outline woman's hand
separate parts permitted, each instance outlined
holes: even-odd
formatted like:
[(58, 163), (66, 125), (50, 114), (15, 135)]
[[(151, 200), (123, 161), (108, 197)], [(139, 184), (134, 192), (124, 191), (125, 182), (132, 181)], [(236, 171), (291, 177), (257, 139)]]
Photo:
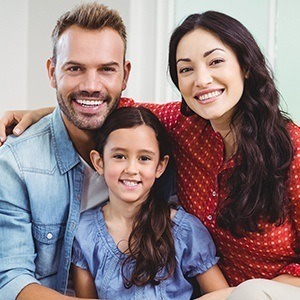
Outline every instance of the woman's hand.
[(54, 109), (54, 107), (48, 107), (44, 108), (35, 110), (13, 110), (5, 112), (0, 119), (0, 147), (4, 143), (8, 134), (14, 134), (18, 136), (24, 132), (29, 126), (35, 123), (45, 116), (51, 113)]

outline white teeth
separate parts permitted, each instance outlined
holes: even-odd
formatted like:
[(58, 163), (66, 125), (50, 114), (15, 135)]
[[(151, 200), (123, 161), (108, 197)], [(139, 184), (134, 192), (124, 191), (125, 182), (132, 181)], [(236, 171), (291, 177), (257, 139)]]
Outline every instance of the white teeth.
[(201, 100), (201, 101), (209, 99), (215, 97), (219, 96), (222, 92), (223, 91), (218, 90), (220, 91), (216, 91), (201, 95), (200, 97), (199, 95), (199, 100)]
[(103, 102), (104, 101), (88, 100), (77, 99), (76, 102), (83, 106), (97, 106), (102, 104)]
[(135, 181), (131, 181), (123, 180), (123, 184), (127, 186), (134, 187), (132, 186), (136, 186), (139, 184)]

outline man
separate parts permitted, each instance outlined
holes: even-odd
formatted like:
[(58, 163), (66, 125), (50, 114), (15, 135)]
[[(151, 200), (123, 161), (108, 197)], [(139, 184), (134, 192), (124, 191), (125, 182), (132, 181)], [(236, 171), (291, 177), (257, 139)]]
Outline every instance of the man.
[[(125, 61), (126, 43), (126, 31), (122, 20), (117, 12), (99, 4), (94, 3), (81, 5), (61, 16), (52, 34), (53, 46), (53, 57), (46, 62), (51, 86), (56, 89), (58, 105), (53, 114), (44, 118), (19, 138), (10, 137), (0, 151), (0, 234), (1, 238), (0, 249), (0, 299), (8, 300), (13, 299), (23, 300), (30, 299), (70, 299), (62, 294), (66, 292), (70, 263), (72, 244), (81, 210), (106, 199), (107, 195), (106, 188), (102, 178), (85, 175), (94, 172), (90, 166), (89, 152), (94, 146), (94, 131), (100, 127), (108, 114), (118, 106), (121, 94), (125, 88), (130, 71), (130, 63)], [(131, 99), (124, 99), (123, 105), (131, 105)]]

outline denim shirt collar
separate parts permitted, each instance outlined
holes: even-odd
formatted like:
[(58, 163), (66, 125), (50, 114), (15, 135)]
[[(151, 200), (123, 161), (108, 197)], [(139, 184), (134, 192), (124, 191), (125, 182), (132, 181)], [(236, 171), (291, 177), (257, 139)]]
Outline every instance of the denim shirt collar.
[(53, 137), (54, 153), (56, 157), (59, 169), (61, 174), (63, 174), (67, 172), (80, 162), (80, 159), (76, 151), (70, 138), (62, 118), (60, 108), (56, 107), (52, 115), (52, 118), (50, 126), (52, 135)]

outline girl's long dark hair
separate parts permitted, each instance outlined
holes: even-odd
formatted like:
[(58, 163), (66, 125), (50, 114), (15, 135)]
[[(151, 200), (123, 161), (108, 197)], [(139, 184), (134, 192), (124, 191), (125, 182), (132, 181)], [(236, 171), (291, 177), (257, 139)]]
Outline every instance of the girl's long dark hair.
[[(150, 191), (148, 198), (142, 205), (134, 220), (133, 228), (128, 241), (129, 246), (128, 250), (128, 254), (122, 266), (122, 272), (125, 288), (134, 285), (158, 284), (163, 280), (173, 275), (176, 264), (174, 242), (172, 234), (172, 221), (170, 217), (170, 209), (172, 205), (168, 200), (174, 191), (175, 183), (175, 172), (174, 161), (171, 154), (170, 144), (168, 141), (168, 136), (164, 127), (156, 116), (149, 110), (143, 107), (123, 107), (112, 112), (107, 118), (101, 128), (97, 140), (96, 149), (101, 156), (109, 134), (118, 129), (125, 128), (131, 128), (145, 124), (154, 130), (159, 145), (160, 157), (161, 161), (166, 154), (170, 157), (169, 162), (165, 171), (155, 182)], [(134, 269), (130, 271), (130, 276), (128, 276), (128, 267), (130, 261), (134, 261)], [(163, 269), (167, 270), (162, 277), (158, 273)]]
[[(198, 28), (206, 30), (215, 35), (235, 52), (242, 70), (249, 73), (249, 78), (245, 80), (244, 92), (231, 119), (231, 126), (236, 135), (236, 166), (234, 174), (228, 179), (229, 194), (225, 202), (219, 204), (217, 221), (220, 226), (228, 229), (236, 236), (243, 235), (248, 231), (252, 232), (259, 231), (258, 223), (262, 218), (268, 222), (278, 225), (282, 224), (286, 218), (288, 211), (288, 204), (286, 182), (290, 164), (293, 156), (293, 149), (290, 137), (286, 128), (287, 122), (292, 121), (279, 109), (279, 94), (275, 86), (272, 72), (268, 67), (264, 57), (255, 40), (248, 30), (237, 20), (225, 14), (213, 11), (208, 11), (201, 14), (194, 14), (189, 16), (173, 32), (169, 45), (169, 70), (173, 82), (178, 89), (178, 80), (176, 66), (176, 54), (178, 43), (185, 34)], [(187, 105), (183, 98), (181, 110), (183, 114), (190, 115), (195, 114)], [(235, 120), (239, 120), (237, 129), (234, 125)]]

